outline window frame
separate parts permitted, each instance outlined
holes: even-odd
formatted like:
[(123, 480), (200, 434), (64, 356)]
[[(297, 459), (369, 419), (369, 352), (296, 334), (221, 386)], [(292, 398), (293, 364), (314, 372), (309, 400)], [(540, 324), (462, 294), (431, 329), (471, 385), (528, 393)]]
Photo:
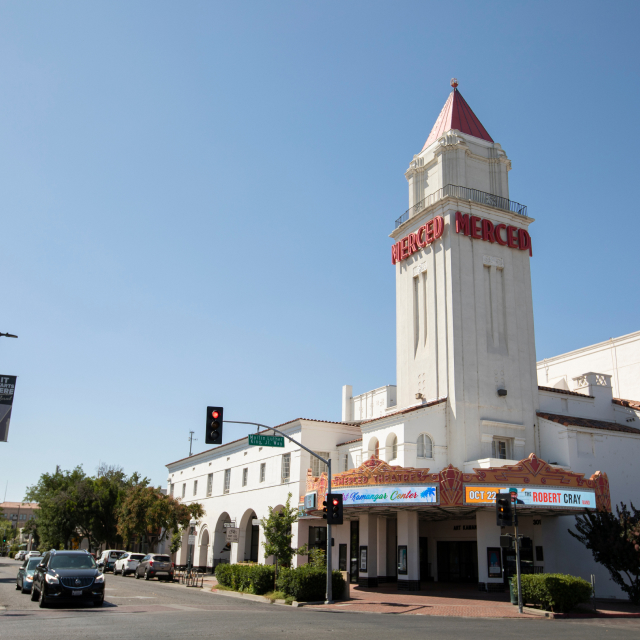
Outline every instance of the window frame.
[(206, 494), (207, 498), (212, 496), (213, 488), (213, 473), (209, 473), (207, 477), (207, 489)]
[(193, 496), (195, 497), (197, 494), (198, 480), (196, 479), (194, 480), (193, 491)]
[(260, 471), (259, 482), (261, 483), (265, 482), (266, 478), (266, 462), (262, 462), (260, 465)]
[(242, 476), (242, 487), (246, 487), (248, 483), (248, 467), (244, 467), (243, 469)]
[(223, 494), (230, 494), (231, 469), (229, 468), (224, 470), (224, 477)]
[[(429, 460), (433, 458), (433, 454), (434, 444), (433, 439), (430, 434), (426, 433), (422, 433), (418, 435), (416, 445), (417, 443), (416, 455), (417, 459)], [(430, 454), (428, 457), (426, 454), (426, 439), (428, 438), (430, 445)], [(423, 455), (420, 455), (420, 450), (421, 446), (422, 448)]]
[[(311, 456), (312, 477), (320, 477), (323, 472), (327, 474), (328, 470), (327, 465), (322, 462), (317, 458), (315, 456)], [(328, 460), (330, 456), (330, 452), (316, 451), (315, 453), (320, 456)]]
[[(281, 469), (281, 484), (284, 484), (290, 482), (291, 476), (291, 452), (282, 454)], [(285, 477), (285, 467), (288, 474)]]

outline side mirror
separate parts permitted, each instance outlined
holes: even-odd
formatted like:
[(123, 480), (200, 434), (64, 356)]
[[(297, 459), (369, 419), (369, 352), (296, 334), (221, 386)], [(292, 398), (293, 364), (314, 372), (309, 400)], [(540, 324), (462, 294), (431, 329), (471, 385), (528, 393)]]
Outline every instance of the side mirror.
[(42, 563), (41, 563), (37, 565), (37, 568), (40, 569), (44, 569), (45, 567), (46, 566)]

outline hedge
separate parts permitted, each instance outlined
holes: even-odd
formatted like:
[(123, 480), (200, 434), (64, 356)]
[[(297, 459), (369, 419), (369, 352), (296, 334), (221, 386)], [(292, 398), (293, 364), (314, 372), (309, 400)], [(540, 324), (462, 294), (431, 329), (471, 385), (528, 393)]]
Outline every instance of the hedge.
[[(215, 570), (216, 579), (220, 585), (239, 591), (261, 595), (274, 590), (274, 565), (256, 565), (218, 564)], [(308, 565), (303, 565), (295, 569), (281, 568), (278, 573), (277, 589), (298, 601), (317, 601), (325, 599), (326, 585), (326, 570)], [(344, 595), (345, 581), (339, 571), (334, 571), (332, 578), (333, 597), (338, 600)]]
[(215, 571), (216, 578), (221, 585), (225, 586), (237, 591), (241, 591), (259, 595), (272, 591), (274, 587), (274, 566), (270, 565), (258, 565), (218, 564)]
[[(326, 569), (311, 566), (307, 564), (294, 569), (284, 568), (280, 570), (277, 580), (277, 588), (298, 601), (304, 602), (325, 600), (326, 591)], [(332, 578), (332, 594), (334, 599), (342, 598), (345, 587), (345, 582), (340, 571), (333, 571)]]
[(563, 574), (530, 574), (521, 576), (523, 602), (541, 605), (543, 609), (558, 612), (567, 612), (580, 603), (588, 602), (592, 595), (592, 585), (582, 578)]

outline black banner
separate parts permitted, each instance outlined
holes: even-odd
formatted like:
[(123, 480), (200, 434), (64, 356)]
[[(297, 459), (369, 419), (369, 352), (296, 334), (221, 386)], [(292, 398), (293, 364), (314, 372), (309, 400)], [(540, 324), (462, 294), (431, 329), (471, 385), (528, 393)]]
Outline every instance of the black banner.
[(0, 376), (0, 442), (7, 442), (11, 412), (14, 395), (17, 376)]

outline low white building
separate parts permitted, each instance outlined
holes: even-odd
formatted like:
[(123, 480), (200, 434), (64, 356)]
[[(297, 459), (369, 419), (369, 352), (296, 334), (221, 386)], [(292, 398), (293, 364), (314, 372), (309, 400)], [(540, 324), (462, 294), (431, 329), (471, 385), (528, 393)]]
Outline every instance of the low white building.
[[(509, 199), (508, 174), (512, 164), (502, 147), (491, 138), (455, 86), (420, 153), (413, 158), (407, 171), (410, 208), (396, 220), (391, 258), (396, 274), (397, 347), (397, 382), (354, 397), (350, 385), (342, 387), (342, 423), (298, 419), (278, 427), (332, 462), (334, 490), (344, 495), (345, 523), (333, 529), (333, 566), (350, 571), (352, 581), (371, 586), (392, 581), (405, 590), (419, 589), (420, 581), (471, 582), (500, 586), (515, 569), (513, 552), (500, 549), (494, 502), (496, 493), (513, 487), (518, 490), (520, 530), (526, 537), (523, 561), (526, 572), (567, 572), (587, 578), (596, 573), (599, 596), (623, 595), (588, 551), (566, 533), (576, 514), (622, 501), (639, 503), (635, 463), (640, 453), (640, 405), (629, 398), (640, 398), (640, 332), (536, 364), (530, 267), (535, 241), (526, 207)], [(203, 502), (207, 513), (198, 528), (193, 563), (208, 568), (221, 561), (264, 561), (259, 520), (291, 494), (295, 503), (313, 492), (321, 503), (328, 482), (323, 469), (306, 452), (288, 442), (284, 449), (251, 447), (245, 438), (167, 465), (169, 490), (182, 500)], [(325, 525), (317, 508), (308, 510), (293, 528), (294, 545), (327, 546)], [(239, 541), (226, 545), (226, 527), (239, 529)], [(177, 564), (186, 564), (189, 549), (185, 539)]]

